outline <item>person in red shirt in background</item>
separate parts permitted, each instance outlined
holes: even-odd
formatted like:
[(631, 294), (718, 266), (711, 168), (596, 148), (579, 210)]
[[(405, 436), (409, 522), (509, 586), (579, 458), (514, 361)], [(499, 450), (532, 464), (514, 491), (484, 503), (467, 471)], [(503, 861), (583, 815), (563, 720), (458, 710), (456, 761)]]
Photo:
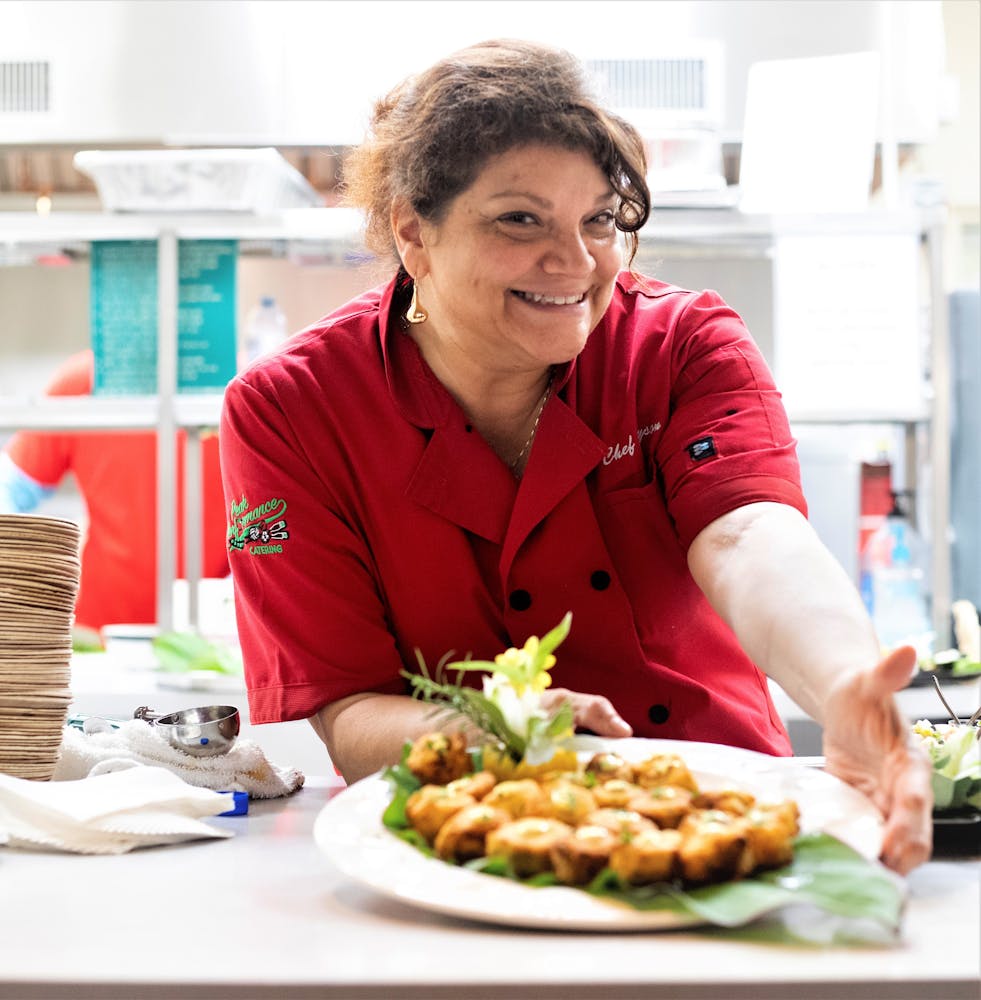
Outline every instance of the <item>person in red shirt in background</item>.
[[(83, 544), (80, 586), (75, 612), (75, 626), (96, 631), (111, 623), (154, 623), (156, 619), (157, 593), (157, 514), (156, 433), (139, 431), (101, 432), (20, 432), (12, 436), (0, 454), (0, 513), (44, 513), (41, 505), (68, 473), (73, 475), (85, 504), (88, 522)], [(203, 523), (201, 572), (206, 578), (227, 576), (224, 509), (220, 479), (217, 435), (209, 434), (201, 439), (201, 470)], [(94, 358), (91, 349), (70, 356), (60, 367), (45, 391), (50, 396), (90, 395), (94, 380)], [(183, 431), (178, 439), (177, 500), (177, 574), (184, 576)]]

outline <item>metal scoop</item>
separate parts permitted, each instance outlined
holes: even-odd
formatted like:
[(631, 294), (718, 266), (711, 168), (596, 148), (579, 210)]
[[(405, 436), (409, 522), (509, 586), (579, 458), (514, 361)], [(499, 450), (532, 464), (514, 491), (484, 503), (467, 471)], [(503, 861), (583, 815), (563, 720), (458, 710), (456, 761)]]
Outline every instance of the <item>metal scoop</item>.
[(221, 705), (194, 708), (161, 716), (143, 705), (134, 712), (134, 718), (143, 720), (159, 729), (172, 747), (195, 757), (207, 757), (225, 754), (231, 749), (240, 731), (240, 717), (238, 709), (233, 706)]

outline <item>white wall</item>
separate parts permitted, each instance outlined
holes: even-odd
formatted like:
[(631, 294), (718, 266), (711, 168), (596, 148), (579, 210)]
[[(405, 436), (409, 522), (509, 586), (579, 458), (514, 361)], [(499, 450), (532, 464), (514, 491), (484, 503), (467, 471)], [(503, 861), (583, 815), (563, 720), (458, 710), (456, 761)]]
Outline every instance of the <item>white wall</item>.
[(736, 138), (741, 132), (748, 65), (757, 60), (836, 54), (888, 47), (893, 55), (892, 91), (896, 96), (901, 137), (922, 140), (935, 126), (936, 68), (943, 42), (939, 0), (569, 0), (379, 0), (6, 0), (0, 4), (0, 60), (49, 59), (52, 63), (52, 114), (0, 115), (0, 142), (62, 142), (230, 141), (328, 145), (359, 141), (371, 102), (398, 80), (458, 47), (495, 36), (525, 37), (564, 47), (584, 58), (637, 58), (676, 51), (692, 39), (723, 41), (727, 52), (723, 137)]
[(959, 288), (977, 288), (981, 282), (981, 154), (981, 4), (974, 0), (943, 0), (946, 66), (949, 77), (946, 95), (947, 114), (933, 141), (919, 147), (904, 173), (908, 184), (931, 180), (940, 187), (936, 194), (948, 207), (949, 215), (945, 246), (945, 283), (948, 290)]

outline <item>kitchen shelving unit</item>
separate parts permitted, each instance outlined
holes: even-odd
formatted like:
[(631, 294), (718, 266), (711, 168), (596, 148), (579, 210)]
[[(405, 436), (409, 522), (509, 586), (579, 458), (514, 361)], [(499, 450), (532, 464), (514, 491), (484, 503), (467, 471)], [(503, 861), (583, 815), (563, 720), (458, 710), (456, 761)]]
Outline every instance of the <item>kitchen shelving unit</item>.
[[(176, 559), (166, 521), (176, 491), (176, 428), (187, 430), (187, 470), (196, 470), (200, 431), (218, 425), (222, 395), (178, 395), (176, 391), (177, 323), (177, 249), (179, 240), (235, 239), (244, 252), (282, 256), (295, 244), (334, 259), (363, 263), (359, 217), (349, 210), (324, 208), (295, 210), (270, 218), (222, 214), (121, 215), (91, 212), (40, 217), (25, 213), (0, 213), (0, 263), (21, 253), (71, 249), (81, 255), (98, 240), (156, 240), (158, 247), (158, 377), (155, 397), (0, 398), (0, 429), (79, 430), (158, 429), (158, 625), (166, 630), (173, 624), (172, 583), (176, 574)], [(932, 543), (933, 615), (939, 649), (948, 642), (950, 633), (951, 573), (948, 534), (949, 510), (949, 365), (946, 305), (942, 279), (943, 210), (892, 213), (871, 211), (860, 215), (748, 216), (734, 210), (660, 209), (642, 233), (638, 265), (643, 269), (645, 260), (730, 256), (761, 260), (772, 259), (780, 237), (787, 235), (916, 234), (922, 247), (928, 299), (928, 391), (924, 405), (898, 403), (894, 411), (852, 409), (846, 412), (789, 409), (792, 424), (891, 424), (903, 428), (910, 485), (929, 494), (929, 539)], [(190, 594), (190, 622), (196, 623), (200, 554), (188, 528), (186, 560)], [(189, 473), (186, 484), (187, 526), (200, 522), (199, 485)]]

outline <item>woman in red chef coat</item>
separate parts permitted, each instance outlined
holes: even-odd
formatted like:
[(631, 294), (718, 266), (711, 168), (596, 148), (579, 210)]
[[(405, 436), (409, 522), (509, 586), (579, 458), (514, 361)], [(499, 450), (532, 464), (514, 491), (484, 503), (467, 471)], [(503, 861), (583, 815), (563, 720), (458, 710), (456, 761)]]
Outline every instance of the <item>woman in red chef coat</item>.
[(377, 104), (369, 137), (347, 162), (348, 199), (366, 211), (369, 244), (392, 257), (395, 277), (315, 324), (229, 385), (221, 429), (222, 466), (230, 521), (230, 556), (253, 723), (309, 718), (345, 777), (355, 779), (397, 759), (402, 743), (431, 727), (430, 707), (410, 698), (401, 670), (417, 670), (416, 650), (433, 666), (448, 652), (483, 659), (549, 630), (570, 610), (574, 623), (552, 671), (556, 697), (572, 700), (578, 726), (606, 737), (629, 735), (710, 741), (786, 755), (790, 742), (770, 699), (765, 675), (771, 675), (824, 726), (828, 767), (874, 795), (889, 816), (884, 857), (902, 870), (929, 856), (929, 765), (909, 744), (891, 694), (908, 680), (914, 652), (903, 649), (884, 660), (856, 590), (808, 525), (792, 435), (770, 373), (739, 317), (715, 293), (688, 291), (627, 271), (651, 206), (642, 143), (632, 127), (595, 104), (572, 57), (528, 42), (489, 42), (457, 53), (400, 86)]

